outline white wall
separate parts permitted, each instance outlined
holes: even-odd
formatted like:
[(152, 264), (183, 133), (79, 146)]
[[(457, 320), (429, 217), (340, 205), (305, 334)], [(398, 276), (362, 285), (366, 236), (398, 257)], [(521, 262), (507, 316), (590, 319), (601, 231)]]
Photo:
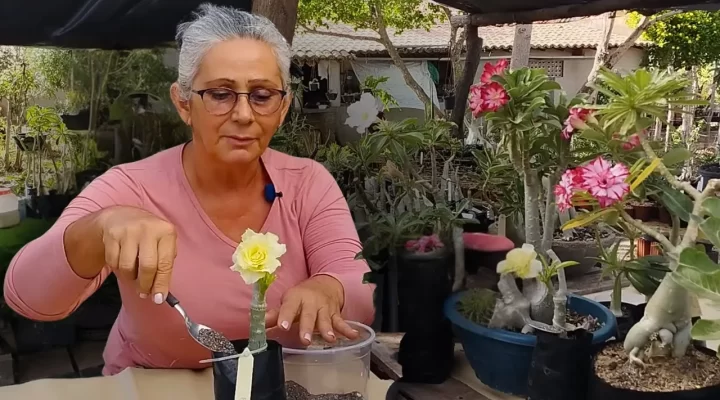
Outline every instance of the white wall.
[[(546, 51), (534, 50), (531, 53), (530, 58), (551, 58), (556, 60), (560, 59), (564, 61), (563, 76), (556, 79), (564, 91), (570, 95), (576, 94), (586, 81), (594, 63), (595, 49), (587, 49), (582, 51), (582, 55), (574, 56), (569, 51), (555, 50), (544, 50)], [(636, 48), (630, 48), (619, 61), (616, 68), (619, 72), (624, 73), (631, 72), (639, 67), (643, 58), (643, 50)], [(500, 58), (510, 58), (510, 53), (505, 51), (483, 54), (478, 70), (475, 81), (478, 81), (484, 65), (487, 62), (495, 62)]]

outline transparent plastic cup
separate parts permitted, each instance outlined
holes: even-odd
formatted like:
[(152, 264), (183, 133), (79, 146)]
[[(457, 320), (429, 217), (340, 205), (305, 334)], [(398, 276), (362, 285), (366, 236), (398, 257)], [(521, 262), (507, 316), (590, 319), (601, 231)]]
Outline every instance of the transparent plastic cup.
[(313, 338), (313, 344), (306, 348), (283, 347), (283, 357), (286, 383), (292, 381), (304, 387), (311, 395), (359, 393), (362, 399), (367, 399), (367, 385), (370, 374), (371, 350), (375, 337), (375, 333), (370, 327), (356, 322), (348, 321), (350, 325), (360, 333), (359, 338), (352, 340), (339, 337), (336, 343), (331, 344), (323, 340), (321, 336), (316, 334)]

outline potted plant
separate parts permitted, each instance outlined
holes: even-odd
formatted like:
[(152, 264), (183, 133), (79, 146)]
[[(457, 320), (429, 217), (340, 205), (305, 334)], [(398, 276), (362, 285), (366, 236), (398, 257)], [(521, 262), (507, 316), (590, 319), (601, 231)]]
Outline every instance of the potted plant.
[[(470, 291), (453, 294), (445, 303), (445, 313), (452, 323), (455, 332), (463, 346), (467, 359), (479, 379), (491, 388), (515, 395), (528, 396), (528, 381), (531, 371), (531, 363), (538, 339), (534, 334), (536, 330), (557, 334), (581, 328), (592, 333), (589, 343), (599, 345), (615, 334), (615, 321), (611, 313), (603, 306), (591, 300), (568, 294), (563, 269), (573, 266), (574, 262), (561, 262), (550, 249), (547, 257), (539, 256), (532, 245), (526, 244), (521, 248), (512, 249), (496, 267), (501, 279), (498, 284), (499, 294), (485, 291)], [(533, 308), (534, 298), (544, 296), (546, 292), (550, 293), (552, 300), (551, 310)], [(558, 276), (559, 286), (556, 291), (552, 280), (554, 276)], [(540, 319), (546, 320), (548, 313), (550, 318), (550, 324), (542, 323)], [(522, 281), (522, 292), (516, 281), (517, 277)], [(561, 378), (574, 378), (569, 375)]]
[[(567, 171), (576, 177), (566, 189), (572, 194), (565, 199), (570, 203), (577, 197), (593, 196), (599, 200), (594, 210), (569, 222), (568, 226), (582, 226), (595, 221), (622, 221), (658, 241), (668, 260), (669, 269), (647, 304), (644, 315), (629, 331), (624, 341), (607, 344), (595, 357), (588, 399), (615, 398), (650, 399), (713, 398), (720, 396), (720, 382), (702, 378), (707, 371), (718, 370), (720, 364), (714, 351), (695, 347), (692, 340), (720, 340), (720, 321), (699, 320), (693, 324), (692, 319), (698, 308), (697, 296), (720, 298), (720, 268), (697, 244), (700, 232), (715, 245), (720, 244), (720, 200), (715, 195), (720, 188), (720, 180), (710, 180), (702, 191), (676, 177), (675, 167), (680, 165), (692, 154), (684, 148), (672, 149), (661, 158), (645, 132), (655, 118), (664, 113), (664, 107), (699, 103), (685, 91), (689, 84), (684, 71), (647, 70), (641, 69), (624, 77), (603, 68), (599, 75), (600, 83), (595, 86), (609, 98), (607, 104), (594, 106), (596, 116), (580, 128), (581, 134), (608, 150), (605, 157), (594, 161), (595, 165), (582, 171)], [(645, 192), (655, 193), (674, 218), (670, 235), (664, 235), (653, 227), (624, 213), (624, 207), (631, 193), (639, 194)], [(640, 144), (638, 151), (630, 152), (618, 150), (611, 142), (614, 133), (626, 138), (636, 137)], [(689, 222), (686, 231), (680, 235), (680, 219)], [(608, 178), (600, 186), (594, 184), (600, 175)]]
[[(286, 245), (279, 243), (279, 237), (271, 233), (257, 233), (249, 229), (243, 234), (242, 239), (233, 255), (233, 264), (231, 269), (239, 273), (246, 284), (253, 285), (253, 293), (250, 311), (250, 331), (248, 340), (236, 340), (232, 342), (238, 355), (233, 356), (223, 353), (213, 353), (213, 365), (215, 396), (216, 400), (230, 400), (238, 398), (244, 398), (275, 400), (286, 400), (286, 394), (281, 344), (272, 340), (267, 340), (265, 324), (266, 304), (266, 292), (275, 279), (277, 268), (281, 266), (280, 258), (286, 251)], [(252, 375), (250, 388), (236, 387), (239, 368), (249, 357), (252, 361)], [(251, 389), (246, 393), (235, 391)]]
[(326, 96), (329, 101), (333, 101), (337, 99), (338, 95), (338, 93), (331, 90), (327, 92)]

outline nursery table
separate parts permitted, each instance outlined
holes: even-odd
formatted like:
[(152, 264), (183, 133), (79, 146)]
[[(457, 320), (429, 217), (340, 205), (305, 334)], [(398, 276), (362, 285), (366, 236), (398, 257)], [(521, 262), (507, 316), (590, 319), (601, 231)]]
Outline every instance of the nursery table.
[[(443, 383), (435, 385), (429, 384), (397, 383), (392, 386), (399, 388), (395, 399), (388, 398), (388, 400), (522, 400), (518, 397), (511, 396), (495, 392), (490, 389), (479, 391), (471, 387), (455, 377), (451, 377)], [(403, 333), (378, 333), (372, 349), (372, 359), (371, 364), (373, 372), (382, 379), (391, 379), (396, 381), (402, 377), (402, 367), (398, 364), (396, 355)], [(480, 387), (484, 386), (473, 377)]]

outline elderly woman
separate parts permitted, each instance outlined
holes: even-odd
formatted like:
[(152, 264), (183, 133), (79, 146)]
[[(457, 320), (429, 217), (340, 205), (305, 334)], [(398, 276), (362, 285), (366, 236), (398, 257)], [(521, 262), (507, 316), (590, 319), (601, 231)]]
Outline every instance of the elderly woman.
[(288, 92), (291, 49), (281, 35), (267, 19), (230, 8), (204, 5), (193, 21), (179, 25), (177, 38), (180, 45), (178, 77), (170, 92), (179, 115), (192, 130), (192, 141), (138, 162), (117, 166), (92, 182), (67, 208), (52, 228), (43, 236), (24, 247), (14, 258), (5, 280), (5, 299), (12, 309), (33, 320), (51, 321), (65, 318), (98, 289), (110, 273), (117, 275), (123, 304), (104, 351), (104, 374), (116, 374), (127, 367), (166, 368), (199, 368), (210, 353), (190, 339), (183, 320), (164, 301), (169, 291), (178, 298), (192, 319), (213, 328), (232, 339), (248, 337), (251, 290), (230, 267), (232, 254), (246, 229), (277, 234), (288, 247), (276, 280), (267, 293), (268, 311), (267, 326), (287, 331), (297, 328), (300, 340), (308, 345), (312, 332), (319, 332), (327, 341), (334, 341), (337, 335), (358, 336), (344, 319), (367, 322), (373, 318), (372, 286), (362, 283), (368, 264), (353, 258), (362, 249), (346, 202), (331, 174), (313, 160), (296, 158), (268, 149), (269, 142), (287, 114), (291, 100)]

